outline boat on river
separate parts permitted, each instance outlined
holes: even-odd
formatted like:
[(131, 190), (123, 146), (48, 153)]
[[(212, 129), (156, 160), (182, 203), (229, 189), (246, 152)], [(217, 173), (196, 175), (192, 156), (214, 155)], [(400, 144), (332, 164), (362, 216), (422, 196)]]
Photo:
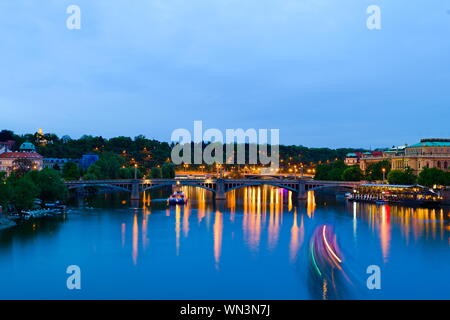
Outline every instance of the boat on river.
[(347, 196), (347, 199), (351, 201), (364, 202), (370, 202), (382, 205), (385, 204), (396, 204), (426, 206), (431, 206), (440, 205), (443, 199), (441, 196), (432, 189), (418, 185), (398, 185), (376, 184), (364, 184), (356, 188), (352, 193)]
[(183, 191), (175, 191), (168, 199), (168, 204), (171, 205), (186, 204), (188, 201), (188, 199)]

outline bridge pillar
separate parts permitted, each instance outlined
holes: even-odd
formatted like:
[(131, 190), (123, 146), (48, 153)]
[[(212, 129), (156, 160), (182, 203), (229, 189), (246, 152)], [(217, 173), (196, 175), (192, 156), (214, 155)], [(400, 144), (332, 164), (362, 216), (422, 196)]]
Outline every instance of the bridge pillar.
[(299, 182), (298, 190), (297, 195), (297, 199), (300, 200), (307, 200), (308, 197), (307, 196), (306, 186), (304, 182)]
[(82, 188), (76, 188), (76, 192), (77, 198), (84, 198), (84, 197), (86, 193), (84, 189)]
[(216, 183), (216, 187), (215, 198), (217, 200), (224, 200), (226, 199), (225, 188), (225, 184), (223, 179), (218, 179)]
[(131, 192), (131, 200), (140, 200), (140, 194), (139, 185), (139, 181), (133, 181)]

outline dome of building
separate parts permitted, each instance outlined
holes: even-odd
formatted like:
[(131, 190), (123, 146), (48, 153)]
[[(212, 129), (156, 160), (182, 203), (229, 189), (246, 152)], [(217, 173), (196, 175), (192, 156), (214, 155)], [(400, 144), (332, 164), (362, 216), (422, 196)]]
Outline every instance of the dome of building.
[(23, 152), (35, 152), (36, 150), (35, 146), (31, 143), (30, 142), (27, 142), (23, 143), (20, 147), (20, 151)]

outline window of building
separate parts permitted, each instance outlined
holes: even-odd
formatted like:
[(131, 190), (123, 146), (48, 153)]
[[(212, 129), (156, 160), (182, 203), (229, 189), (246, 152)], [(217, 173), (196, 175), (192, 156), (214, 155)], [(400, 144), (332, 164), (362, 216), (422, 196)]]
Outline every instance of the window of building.
[(439, 160), (437, 163), (437, 167), (440, 168), (441, 168), (441, 163)]

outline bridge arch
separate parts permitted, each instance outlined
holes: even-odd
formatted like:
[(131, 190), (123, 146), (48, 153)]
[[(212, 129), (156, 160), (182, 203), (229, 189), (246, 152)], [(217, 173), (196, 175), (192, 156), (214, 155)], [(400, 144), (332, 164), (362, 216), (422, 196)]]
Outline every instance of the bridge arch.
[(151, 186), (143, 188), (142, 191), (143, 192), (155, 189), (164, 187), (181, 186), (191, 186), (201, 188), (210, 191), (210, 192), (215, 193), (216, 191), (215, 189), (199, 184), (187, 182), (181, 182), (180, 180), (180, 183), (168, 183), (151, 185)]
[(235, 190), (246, 187), (259, 186), (264, 186), (264, 185), (268, 186), (272, 186), (274, 187), (283, 189), (294, 192), (298, 192), (297, 188), (295, 188), (280, 184), (276, 183), (271, 183), (270, 180), (255, 180), (255, 182), (251, 183), (247, 183), (229, 188), (227, 188), (225, 192), (227, 193), (227, 192)]
[(108, 184), (80, 184), (78, 185), (73, 185), (68, 187), (68, 190), (83, 189), (89, 187), (96, 187), (108, 189), (113, 189), (118, 191), (131, 192), (131, 190), (126, 188), (114, 185)]

